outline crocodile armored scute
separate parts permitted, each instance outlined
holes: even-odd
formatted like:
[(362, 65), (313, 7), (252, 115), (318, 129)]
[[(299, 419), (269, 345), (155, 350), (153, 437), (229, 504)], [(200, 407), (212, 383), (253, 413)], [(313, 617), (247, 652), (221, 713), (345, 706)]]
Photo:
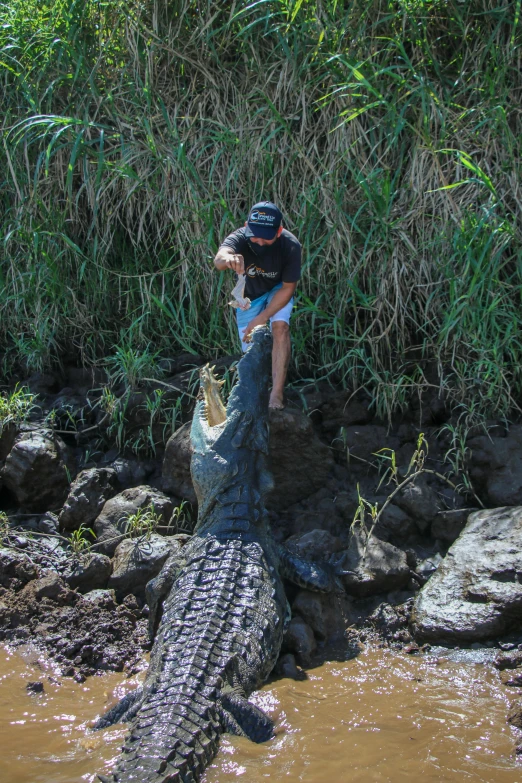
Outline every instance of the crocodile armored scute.
[(259, 742), (273, 737), (273, 724), (269, 717), (248, 701), (249, 694), (267, 678), (278, 657), (289, 612), (279, 567), (284, 563), (284, 574), (314, 589), (332, 589), (331, 579), (293, 556), (281, 555), (269, 532), (264, 502), (272, 483), (265, 459), (268, 452), (268, 385), (271, 362), (271, 335), (265, 327), (253, 331), (252, 345), (238, 366), (238, 380), (232, 391), (225, 411), (216, 395), (217, 384), (205, 396), (205, 385), (214, 384), (208, 367), (201, 375), (204, 397), (196, 406), (191, 433), (193, 452), (191, 471), (199, 506), (196, 531), (179, 556), (170, 556), (158, 577), (147, 584), (150, 635), (155, 637), (148, 674), (142, 690), (128, 695), (96, 724), (99, 729), (118, 721), (129, 721), (132, 726), (114, 771), (109, 776), (99, 775), (100, 780), (115, 783), (196, 783), (218, 750), (219, 738), (223, 732), (231, 732)]

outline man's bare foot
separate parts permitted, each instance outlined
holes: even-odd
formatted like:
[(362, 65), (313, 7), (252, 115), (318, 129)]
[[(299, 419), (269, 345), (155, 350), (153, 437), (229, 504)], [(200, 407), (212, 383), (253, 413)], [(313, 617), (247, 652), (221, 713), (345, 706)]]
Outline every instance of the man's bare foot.
[(285, 407), (283, 399), (281, 396), (272, 394), (269, 401), (269, 408), (275, 410), (281, 410)]

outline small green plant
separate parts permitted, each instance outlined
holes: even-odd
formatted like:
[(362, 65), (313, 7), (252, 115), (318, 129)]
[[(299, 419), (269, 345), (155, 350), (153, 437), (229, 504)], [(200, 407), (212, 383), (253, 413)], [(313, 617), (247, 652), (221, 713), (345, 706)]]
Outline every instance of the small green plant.
[(143, 350), (139, 350), (127, 345), (115, 346), (115, 354), (106, 360), (106, 364), (111, 384), (118, 384), (123, 383), (127, 389), (135, 389), (149, 376), (161, 376), (162, 372), (158, 366), (158, 352), (151, 353), (148, 346)]
[(156, 440), (155, 425), (162, 425), (162, 433), (160, 437), (160, 442), (165, 443), (177, 427), (180, 417), (182, 406), (181, 398), (177, 398), (172, 406), (166, 403), (166, 391), (155, 389), (152, 396), (147, 396), (143, 407), (147, 412), (149, 416), (149, 422), (145, 430), (140, 430), (137, 443), (133, 444), (132, 450), (136, 453), (143, 451), (150, 453), (155, 454), (158, 441)]
[(62, 404), (59, 408), (50, 410), (45, 419), (47, 425), (64, 433), (66, 432), (77, 435), (85, 426), (85, 412), (84, 408), (75, 407), (69, 404)]
[[(384, 511), (398, 493), (423, 474), (433, 474), (450, 486), (458, 493), (458, 487), (446, 476), (436, 471), (425, 467), (425, 463), (428, 452), (428, 444), (422, 431), (418, 436), (415, 450), (404, 475), (401, 475), (397, 466), (396, 454), (392, 449), (384, 448), (375, 453), (375, 456), (385, 460), (387, 464), (378, 486), (393, 484), (395, 486), (379, 510), (378, 503), (374, 504), (361, 496), (358, 488), (358, 505), (351, 526), (352, 532), (358, 525), (366, 535), (364, 553), (375, 528)], [(368, 512), (370, 516), (370, 526), (366, 524)]]
[(381, 477), (378, 487), (384, 484), (388, 485), (392, 483), (398, 486), (401, 480), (405, 480), (413, 475), (417, 475), (425, 471), (424, 465), (428, 454), (428, 444), (423, 433), (419, 432), (415, 450), (411, 458), (408, 466), (403, 476), (401, 477), (398, 469), (395, 451), (389, 448), (384, 448), (375, 453), (375, 456), (379, 458), (386, 467)]
[(129, 391), (122, 397), (117, 397), (108, 387), (104, 387), (100, 401), (100, 407), (107, 415), (109, 422), (107, 429), (107, 435), (112, 438), (118, 448), (121, 449), (126, 445), (126, 411), (129, 398)]
[(88, 447), (83, 454), (80, 460), (80, 469), (85, 469), (92, 466), (96, 465), (96, 461), (94, 458), (101, 453), (96, 450), (92, 451)]
[(484, 504), (475, 493), (469, 473), (469, 462), (471, 451), (467, 444), (470, 437), (479, 433), (488, 435), (488, 430), (485, 418), (473, 403), (468, 406), (460, 406), (462, 410), (455, 424), (449, 423), (444, 424), (439, 431), (441, 435), (445, 435), (449, 440), (449, 446), (444, 455), (444, 462), (450, 465), (450, 474), (457, 482), (457, 489), (464, 494), (472, 496), (482, 508)]
[(357, 484), (358, 504), (351, 526), (352, 532), (358, 524), (363, 530), (368, 530), (366, 523), (368, 513), (369, 513), (371, 522), (368, 534), (368, 538), (369, 538), (377, 522), (379, 516), (378, 503), (373, 504), (362, 496), (361, 497), (359, 484)]
[(111, 416), (118, 407), (119, 400), (116, 396), (108, 386), (104, 386), (102, 390), (100, 401), (100, 406), (103, 411)]
[(132, 392), (129, 388), (121, 397), (117, 396), (111, 388), (103, 387), (99, 403), (100, 407), (105, 413), (106, 431), (107, 438), (119, 448), (141, 456), (155, 454), (158, 444), (164, 444), (179, 425), (182, 408), (182, 400), (179, 396), (172, 402), (167, 392), (159, 389), (154, 389), (152, 394), (146, 396), (139, 408), (147, 413), (148, 423), (136, 430), (135, 424), (129, 421), (130, 416), (128, 410)]
[(129, 515), (125, 522), (125, 533), (130, 537), (144, 536), (148, 539), (157, 529), (162, 519), (161, 514), (157, 513), (153, 504), (139, 509), (133, 514)]
[(20, 387), (17, 385), (12, 393), (0, 393), (0, 434), (7, 425), (12, 424), (17, 425), (27, 420), (32, 411), (36, 408), (35, 399), (36, 395), (32, 394), (27, 387)]
[(147, 435), (148, 445), (153, 454), (156, 452), (156, 445), (154, 437), (153, 426), (160, 418), (162, 414), (165, 392), (161, 390), (155, 389), (152, 396), (147, 396), (145, 403), (145, 408), (149, 416), (149, 423), (147, 429)]
[(164, 415), (164, 424), (162, 436), (163, 442), (166, 443), (171, 434), (180, 426), (182, 409), (182, 398), (177, 398), (173, 404), (165, 408)]
[(52, 364), (52, 357), (56, 356), (57, 352), (57, 345), (55, 337), (55, 326), (51, 317), (41, 317), (31, 324), (28, 331), (17, 334), (11, 334), (19, 359), (29, 371), (41, 373)]
[(194, 523), (192, 519), (191, 506), (189, 502), (184, 500), (174, 509), (168, 525), (168, 532), (179, 533), (192, 533)]
[(87, 528), (83, 523), (79, 528), (71, 532), (69, 539), (69, 543), (72, 550), (75, 555), (79, 555), (88, 550), (89, 550), (92, 544), (92, 540), (95, 536), (94, 532), (91, 528)]

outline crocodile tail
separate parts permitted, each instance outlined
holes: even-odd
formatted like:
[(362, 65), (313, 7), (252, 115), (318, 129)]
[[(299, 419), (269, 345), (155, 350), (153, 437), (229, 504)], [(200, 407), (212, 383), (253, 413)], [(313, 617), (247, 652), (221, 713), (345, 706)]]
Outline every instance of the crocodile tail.
[(146, 707), (140, 711), (127, 739), (118, 765), (110, 777), (97, 776), (106, 783), (183, 783), (196, 783), (217, 752), (219, 736), (223, 731), (215, 703), (199, 694), (189, 695), (186, 685), (177, 689), (167, 688), (158, 699), (149, 701)]

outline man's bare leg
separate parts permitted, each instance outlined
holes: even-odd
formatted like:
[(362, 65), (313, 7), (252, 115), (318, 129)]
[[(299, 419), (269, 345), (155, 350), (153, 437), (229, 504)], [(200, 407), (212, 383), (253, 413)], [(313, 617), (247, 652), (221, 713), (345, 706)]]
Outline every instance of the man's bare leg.
[(290, 333), (289, 325), (283, 321), (276, 321), (272, 323), (273, 346), (272, 357), (272, 377), (273, 383), (269, 403), (269, 408), (280, 409), (284, 407), (284, 389), (291, 352)]

